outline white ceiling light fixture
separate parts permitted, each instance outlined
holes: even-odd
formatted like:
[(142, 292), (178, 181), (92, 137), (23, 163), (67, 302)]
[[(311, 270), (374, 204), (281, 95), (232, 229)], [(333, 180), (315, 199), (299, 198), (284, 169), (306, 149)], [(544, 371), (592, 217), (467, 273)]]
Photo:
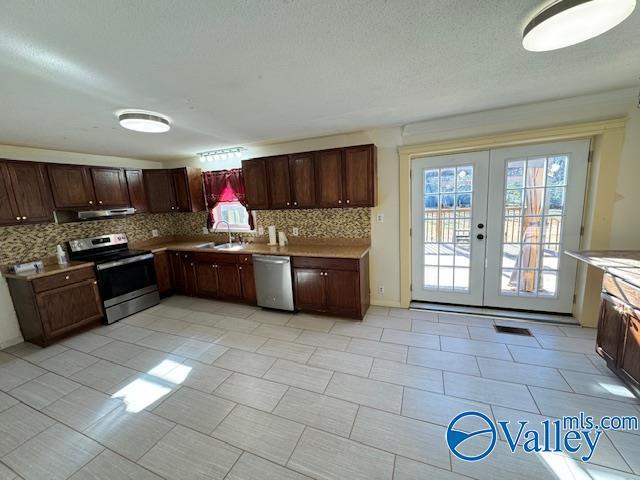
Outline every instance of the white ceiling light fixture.
[(602, 34), (618, 25), (628, 17), (634, 10), (636, 6), (636, 0), (560, 0), (540, 12), (528, 23), (523, 32), (523, 47), (527, 50), (537, 52), (554, 50), (577, 44)]
[(138, 110), (126, 110), (117, 113), (120, 125), (124, 128), (138, 132), (151, 133), (163, 133), (170, 130), (170, 123), (168, 118), (160, 114), (153, 112)]

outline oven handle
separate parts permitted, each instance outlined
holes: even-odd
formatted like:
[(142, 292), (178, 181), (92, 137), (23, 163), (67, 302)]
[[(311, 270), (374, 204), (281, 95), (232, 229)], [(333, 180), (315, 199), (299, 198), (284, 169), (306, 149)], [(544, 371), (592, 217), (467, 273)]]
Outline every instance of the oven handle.
[(141, 255), (113, 261), (99, 264), (95, 267), (99, 271), (108, 269), (128, 264), (146, 260), (153, 259), (155, 254), (149, 253), (147, 254)]

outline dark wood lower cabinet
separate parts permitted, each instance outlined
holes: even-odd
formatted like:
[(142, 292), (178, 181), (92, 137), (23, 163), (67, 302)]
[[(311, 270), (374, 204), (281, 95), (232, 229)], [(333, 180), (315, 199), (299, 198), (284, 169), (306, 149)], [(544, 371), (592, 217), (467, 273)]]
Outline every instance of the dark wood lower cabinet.
[(605, 359), (608, 365), (625, 383), (636, 395), (640, 397), (640, 289), (620, 279), (607, 274), (604, 279), (597, 335), (597, 353)]
[(257, 300), (254, 274), (253, 267), (254, 266), (250, 263), (239, 264), (238, 268), (240, 273), (240, 277), (242, 296), (243, 301), (252, 304), (256, 304)]
[(216, 268), (218, 276), (219, 290), (219, 297), (224, 299), (226, 298), (234, 300), (242, 298), (241, 284), (240, 277), (239, 266), (236, 264), (219, 264)]
[(325, 258), (293, 257), (294, 290), (296, 308), (304, 311), (324, 313), (340, 316), (360, 319), (364, 317), (369, 304), (368, 267), (368, 254), (360, 259), (347, 259)]
[(158, 288), (160, 295), (165, 296), (171, 293), (173, 288), (172, 285), (172, 275), (170, 255), (169, 252), (164, 251), (162, 252), (158, 252), (154, 254), (154, 263)]
[(216, 269), (216, 265), (206, 263), (196, 262), (195, 265), (196, 287), (196, 295), (206, 297), (217, 297), (219, 292), (218, 273)]
[(88, 326), (98, 323), (103, 317), (103, 308), (93, 268), (88, 267), (63, 273), (41, 277), (31, 280), (8, 278), (8, 283), (23, 337), (27, 341), (43, 346)]

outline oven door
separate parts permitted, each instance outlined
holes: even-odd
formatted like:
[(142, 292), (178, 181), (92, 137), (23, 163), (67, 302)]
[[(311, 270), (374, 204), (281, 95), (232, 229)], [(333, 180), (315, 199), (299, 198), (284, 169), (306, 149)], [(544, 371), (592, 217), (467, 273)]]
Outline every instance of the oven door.
[(100, 290), (105, 307), (109, 307), (157, 290), (153, 254), (149, 253), (138, 256), (96, 265)]

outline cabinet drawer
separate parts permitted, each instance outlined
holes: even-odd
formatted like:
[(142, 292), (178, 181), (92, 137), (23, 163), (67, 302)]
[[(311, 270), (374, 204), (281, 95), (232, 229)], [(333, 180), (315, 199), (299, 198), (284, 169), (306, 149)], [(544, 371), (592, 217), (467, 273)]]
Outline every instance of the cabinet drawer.
[(32, 281), (33, 289), (36, 293), (61, 287), (70, 284), (82, 281), (84, 280), (95, 279), (95, 274), (92, 266), (80, 269), (72, 270), (58, 274), (48, 276), (35, 279)]
[(294, 267), (303, 268), (329, 269), (338, 270), (348, 270), (357, 271), (359, 268), (359, 259), (328, 258), (306, 257), (293, 257), (292, 262)]
[(243, 264), (252, 264), (252, 255), (250, 254), (240, 254), (242, 255), (237, 255), (237, 259), (238, 263)]
[(640, 310), (640, 289), (633, 286), (620, 279), (605, 273), (603, 280), (603, 290), (607, 293)]

